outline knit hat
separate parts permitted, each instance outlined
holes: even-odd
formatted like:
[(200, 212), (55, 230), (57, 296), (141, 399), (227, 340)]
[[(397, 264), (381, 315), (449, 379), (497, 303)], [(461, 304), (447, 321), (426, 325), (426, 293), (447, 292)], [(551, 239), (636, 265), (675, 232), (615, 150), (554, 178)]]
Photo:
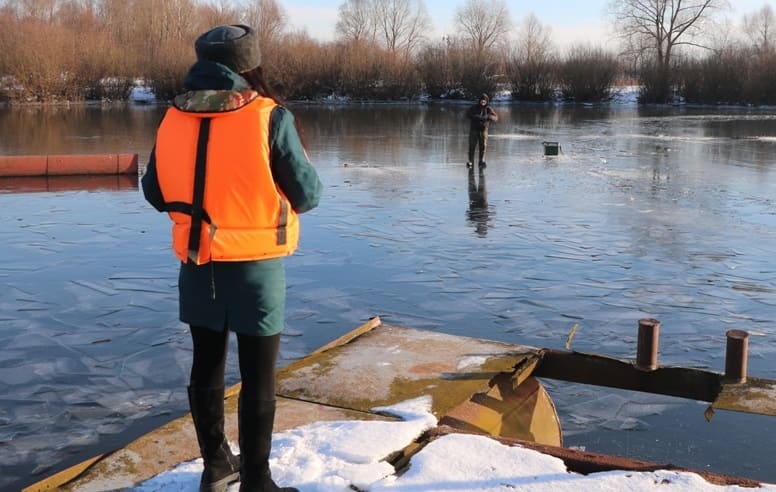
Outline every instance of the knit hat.
[(489, 96), (485, 93), (484, 93), (480, 96), (479, 101), (485, 100), (487, 104), (488, 102), (489, 104)]
[(256, 31), (247, 25), (222, 25), (214, 28), (200, 36), (195, 43), (195, 51), (199, 60), (206, 60), (223, 64), (239, 74), (257, 68), (261, 63), (261, 54)]

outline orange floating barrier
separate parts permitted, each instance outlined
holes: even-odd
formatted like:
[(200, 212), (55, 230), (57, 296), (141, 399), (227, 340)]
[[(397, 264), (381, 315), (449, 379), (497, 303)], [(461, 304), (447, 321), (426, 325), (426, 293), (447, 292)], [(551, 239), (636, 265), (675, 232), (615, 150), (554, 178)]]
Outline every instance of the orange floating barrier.
[(97, 175), (25, 176), (0, 176), (0, 193), (6, 194), (19, 193), (54, 192), (79, 191), (124, 191), (137, 189), (139, 185), (138, 176), (128, 174), (104, 175)]
[(0, 156), (0, 176), (15, 177), (32, 176), (98, 175), (136, 174), (138, 170), (138, 154), (92, 154), (76, 155), (40, 155), (18, 156)]

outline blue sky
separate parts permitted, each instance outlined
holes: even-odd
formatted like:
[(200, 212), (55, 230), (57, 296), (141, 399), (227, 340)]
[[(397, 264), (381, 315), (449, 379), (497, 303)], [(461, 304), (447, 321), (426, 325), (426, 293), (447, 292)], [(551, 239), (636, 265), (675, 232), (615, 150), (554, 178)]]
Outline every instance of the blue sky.
[[(606, 18), (607, 0), (541, 0), (533, 2), (521, 0), (506, 0), (513, 23), (517, 24), (532, 11), (544, 25), (551, 28), (554, 40), (560, 45), (568, 45), (577, 42), (586, 42), (605, 43), (611, 36)], [(344, 0), (279, 0), (289, 14), (291, 25), (297, 28), (305, 28), (310, 35), (317, 39), (327, 41), (333, 39), (338, 7)], [(464, 0), (425, 0), (426, 7), (433, 20), (435, 30), (434, 35), (439, 37), (453, 31), (453, 19), (456, 8), (464, 4)], [(736, 23), (740, 23), (741, 15), (750, 13), (768, 4), (776, 10), (776, 0), (729, 0), (732, 7), (728, 14)]]

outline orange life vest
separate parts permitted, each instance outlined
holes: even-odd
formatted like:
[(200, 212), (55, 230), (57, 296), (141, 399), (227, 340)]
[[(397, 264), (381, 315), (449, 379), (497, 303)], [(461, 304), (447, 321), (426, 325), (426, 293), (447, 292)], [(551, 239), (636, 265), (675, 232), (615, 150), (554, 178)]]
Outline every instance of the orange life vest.
[[(243, 261), (281, 257), (292, 254), (298, 245), (299, 229), (298, 216), (274, 181), (271, 170), (269, 132), (270, 116), (277, 103), (268, 98), (258, 97), (234, 111), (206, 113), (186, 112), (173, 107), (168, 110), (158, 130), (155, 150), (158, 181), (172, 222), (173, 249), (179, 260), (202, 264), (212, 261)], [(199, 186), (205, 189), (195, 194), (198, 154), (204, 168)], [(200, 221), (192, 221), (192, 217), (201, 217)]]

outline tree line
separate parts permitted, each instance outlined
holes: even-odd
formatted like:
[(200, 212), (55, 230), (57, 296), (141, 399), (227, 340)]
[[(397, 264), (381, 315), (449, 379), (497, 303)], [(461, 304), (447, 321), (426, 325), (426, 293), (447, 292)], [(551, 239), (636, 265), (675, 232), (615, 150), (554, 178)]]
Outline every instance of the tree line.
[(484, 92), (510, 91), (514, 100), (543, 102), (560, 98), (584, 103), (609, 100), (615, 86), (625, 83), (638, 84), (641, 103), (667, 103), (680, 98), (691, 103), (776, 105), (776, 46), (772, 37), (776, 21), (772, 8), (766, 4), (737, 23), (722, 24), (726, 0), (610, 0), (608, 11), (616, 38), (605, 46), (581, 42), (562, 51), (556, 47), (551, 30), (531, 13), (514, 25), (505, 0), (463, 0), (455, 9), (456, 35), (431, 36), (432, 22), (422, 0), (343, 0), (338, 9), (335, 40), (323, 42), (289, 26), (289, 16), (277, 0), (104, 0), (0, 0), (0, 102), (32, 102), (127, 99), (129, 88), (142, 80), (163, 100), (181, 91), (183, 77), (195, 58), (192, 44), (199, 34), (218, 24), (244, 23), (258, 28), (264, 68), (274, 86), (287, 99), (312, 101), (341, 96), (354, 100), (412, 100), (424, 94), (432, 98), (472, 98)]

